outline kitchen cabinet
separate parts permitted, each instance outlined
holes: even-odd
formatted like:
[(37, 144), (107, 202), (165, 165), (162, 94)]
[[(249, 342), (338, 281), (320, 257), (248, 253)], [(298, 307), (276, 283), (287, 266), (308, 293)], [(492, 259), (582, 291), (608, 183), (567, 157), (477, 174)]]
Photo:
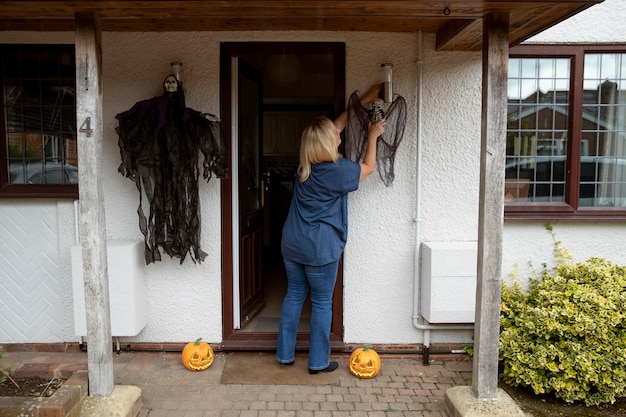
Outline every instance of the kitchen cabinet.
[(297, 155), (299, 151), (300, 139), (303, 128), (309, 123), (325, 112), (313, 111), (264, 111), (263, 116), (263, 155)]

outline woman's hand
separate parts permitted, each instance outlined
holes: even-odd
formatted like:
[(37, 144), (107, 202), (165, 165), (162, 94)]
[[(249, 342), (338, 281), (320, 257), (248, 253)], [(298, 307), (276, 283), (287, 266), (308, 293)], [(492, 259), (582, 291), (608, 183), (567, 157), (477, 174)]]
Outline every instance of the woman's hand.
[(364, 158), (360, 165), (361, 165), (360, 181), (362, 181), (370, 175), (374, 171), (376, 163), (377, 145), (377, 138), (384, 133), (386, 122), (385, 118), (377, 122), (368, 124), (368, 139)]
[(366, 94), (362, 96), (361, 100), (360, 100), (362, 105), (366, 106), (372, 102), (378, 99), (380, 99), (380, 91), (382, 87), (382, 83), (378, 83), (371, 87)]
[[(364, 95), (360, 99), (361, 105), (365, 107), (375, 100), (380, 99), (379, 95), (381, 90), (382, 84), (379, 83), (371, 87), (369, 91)], [(338, 130), (339, 129), (340, 133), (346, 126), (348, 122), (348, 110), (344, 110), (333, 122)]]
[(368, 138), (372, 138), (372, 134), (375, 138), (377, 138), (383, 134), (385, 129), (386, 123), (386, 121), (387, 120), (383, 119), (379, 121), (374, 123), (369, 122), (368, 127)]

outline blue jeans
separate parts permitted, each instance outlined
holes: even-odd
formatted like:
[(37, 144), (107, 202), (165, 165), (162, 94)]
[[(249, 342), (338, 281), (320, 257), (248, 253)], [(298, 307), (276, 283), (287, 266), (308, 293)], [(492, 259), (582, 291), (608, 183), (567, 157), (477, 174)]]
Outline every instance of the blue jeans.
[(288, 286), (287, 294), (283, 302), (279, 327), (276, 357), (279, 363), (288, 363), (294, 360), (297, 330), (303, 304), (310, 287), (312, 310), (310, 324), (310, 338), (308, 364), (310, 370), (323, 370), (329, 365), (330, 345), (330, 331), (332, 319), (332, 299), (338, 268), (339, 261), (320, 266), (311, 266), (297, 263), (285, 258), (284, 262), (287, 274)]

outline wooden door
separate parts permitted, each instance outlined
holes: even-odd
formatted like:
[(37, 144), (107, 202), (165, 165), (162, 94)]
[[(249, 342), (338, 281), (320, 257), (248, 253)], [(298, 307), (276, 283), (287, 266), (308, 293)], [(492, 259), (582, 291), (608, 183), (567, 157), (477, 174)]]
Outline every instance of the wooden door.
[(258, 71), (243, 61), (239, 60), (238, 64), (238, 126), (237, 130), (239, 142), (238, 151), (239, 246), (240, 256), (239, 294), (241, 325), (245, 324), (256, 313), (263, 303), (263, 267), (262, 263), (263, 229), (261, 173), (262, 142), (261, 138), (262, 126), (262, 76)]
[[(247, 43), (223, 43), (220, 48), (220, 84), (221, 122), (227, 142), (231, 148), (227, 158), (233, 175), (221, 181), (222, 229), (222, 267), (223, 335), (222, 348), (232, 350), (272, 350), (276, 348), (276, 332), (239, 331), (247, 316), (254, 313), (255, 309), (267, 300), (263, 290), (262, 266), (260, 257), (263, 250), (262, 206), (258, 199), (262, 197), (255, 190), (252, 184), (257, 184), (258, 179), (241, 178), (249, 173), (243, 166), (251, 160), (240, 159), (251, 152), (245, 146), (263, 144), (263, 118), (256, 119), (252, 116), (257, 114), (252, 103), (258, 103), (254, 76), (248, 74), (246, 69), (238, 70), (239, 64), (243, 61), (257, 64), (258, 71), (262, 71), (263, 66), (259, 66), (257, 61), (282, 53), (292, 54), (317, 60), (332, 60), (333, 72), (331, 77), (332, 97), (331, 113), (338, 114), (343, 111), (345, 103), (345, 45), (341, 43), (293, 43), (273, 42)], [(342, 269), (340, 266), (333, 301), (333, 317), (331, 333), (331, 348), (343, 349), (343, 324)], [(298, 335), (297, 348), (305, 350), (308, 346), (309, 333), (304, 332)], [(251, 132), (246, 133), (247, 126), (251, 126), (259, 122), (257, 137)], [(266, 113), (273, 106), (269, 103), (263, 109)], [(288, 98), (298, 91), (288, 91)], [(243, 95), (234, 94), (235, 89)], [(242, 135), (251, 134), (247, 139)]]

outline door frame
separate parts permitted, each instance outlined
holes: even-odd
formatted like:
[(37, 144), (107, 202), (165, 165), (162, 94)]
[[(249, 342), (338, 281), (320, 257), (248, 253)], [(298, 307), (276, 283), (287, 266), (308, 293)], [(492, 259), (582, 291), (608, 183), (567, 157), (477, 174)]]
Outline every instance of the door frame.
[[(226, 162), (230, 173), (229, 177), (220, 181), (221, 204), (222, 310), (222, 348), (230, 350), (272, 350), (276, 348), (276, 333), (238, 332), (233, 327), (233, 297), (234, 293), (233, 282), (233, 231), (232, 158), (233, 158), (231, 145), (232, 137), (233, 112), (231, 96), (232, 81), (231, 57), (254, 54), (268, 55), (284, 53), (295, 54), (321, 54), (332, 53), (334, 57), (334, 103), (335, 115), (339, 115), (345, 108), (345, 43), (333, 42), (222, 42), (220, 46), (220, 106), (221, 124), (227, 148)], [(341, 263), (340, 264), (333, 300), (333, 320), (331, 330), (331, 349), (343, 349), (343, 281)], [(296, 349), (307, 349), (309, 336), (308, 334), (298, 334)]]

